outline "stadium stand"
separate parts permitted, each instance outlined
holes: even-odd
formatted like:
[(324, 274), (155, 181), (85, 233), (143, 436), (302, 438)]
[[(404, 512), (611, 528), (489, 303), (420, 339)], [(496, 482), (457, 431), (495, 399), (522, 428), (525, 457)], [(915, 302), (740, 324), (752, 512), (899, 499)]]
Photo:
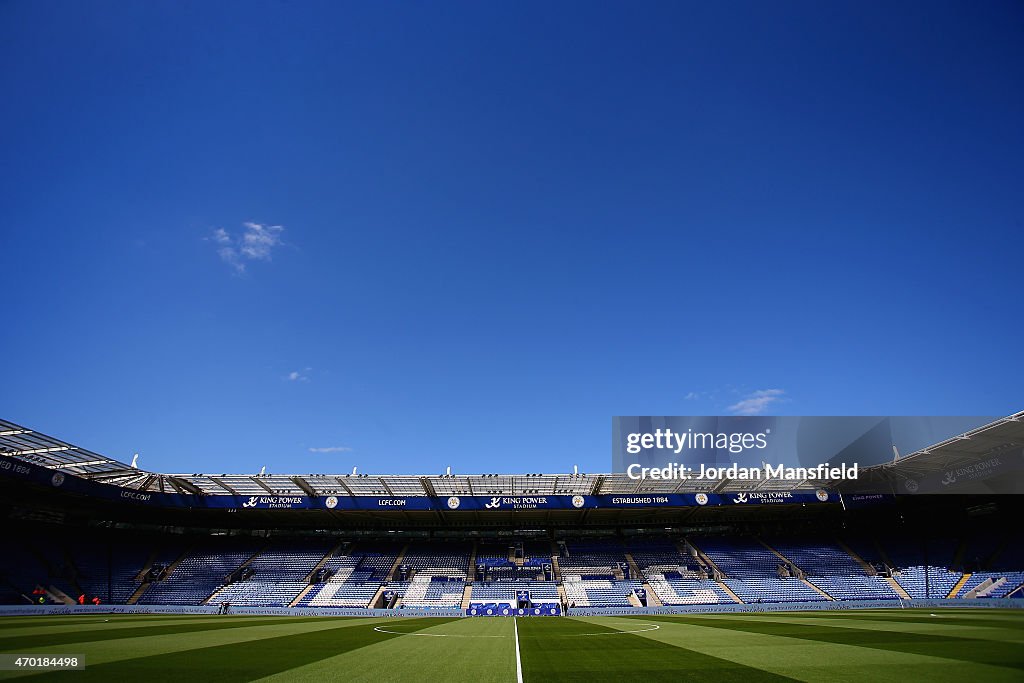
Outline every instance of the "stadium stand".
[[(645, 587), (664, 605), (723, 604), (734, 602), (731, 592), (744, 602), (784, 602), (834, 600), (894, 600), (900, 597), (886, 578), (888, 572), (910, 597), (1002, 598), (1022, 593), (1024, 570), (1018, 541), (1003, 541), (977, 571), (965, 573), (949, 566), (964, 544), (954, 539), (937, 540), (929, 553), (943, 563), (915, 564), (922, 554), (905, 544), (895, 551), (888, 550), (899, 538), (887, 535), (883, 545), (869, 538), (852, 538), (842, 542), (824, 537), (773, 536), (762, 539), (736, 536), (569, 539), (559, 544), (563, 565), (561, 583), (530, 575), (477, 582), (469, 565), (472, 543), (416, 541), (408, 544), (371, 540), (343, 542), (336, 538), (272, 539), (219, 537), (162, 539), (160, 544), (130, 536), (122, 542), (86, 543), (76, 537), (53, 537), (45, 554), (26, 539), (11, 543), (0, 564), (0, 599), (9, 604), (32, 601), (35, 585), (47, 588), (46, 601), (73, 601), (80, 592), (113, 603), (125, 603), (138, 594), (140, 604), (169, 605), (221, 604), (262, 606), (451, 608), (462, 606), (468, 584), (471, 604), (514, 604), (523, 590), (535, 604), (559, 603), (561, 586), (566, 604), (581, 607), (638, 607)], [(722, 572), (720, 583), (699, 555), (688, 553), (690, 541)], [(528, 560), (525, 551), (521, 557), (482, 556), (516, 566)], [(631, 560), (637, 574), (625, 579)], [(845, 548), (861, 547), (863, 554)]]
[(410, 544), (402, 559), (401, 564), (409, 568), (411, 575), (424, 575), (437, 578), (441, 576), (465, 579), (469, 570), (469, 562), (472, 546), (467, 543), (439, 543), (418, 543)]
[(667, 538), (645, 538), (627, 543), (629, 554), (652, 590), (663, 605), (714, 604), (735, 602), (718, 583), (708, 577), (712, 574), (695, 555), (681, 553), (679, 544)]
[(363, 542), (357, 544), (348, 554), (338, 553), (329, 558), (321, 569), (319, 578), (298, 602), (298, 606), (319, 607), (367, 607), (385, 583), (402, 550), (401, 544), (385, 542)]
[(568, 539), (558, 544), (561, 549), (559, 560), (566, 599), (570, 605), (600, 607), (627, 607), (633, 604), (629, 598), (641, 585), (640, 581), (629, 577), (630, 572), (623, 544), (617, 539)]
[(163, 579), (152, 583), (142, 598), (141, 604), (192, 605), (201, 604), (228, 581), (229, 576), (257, 553), (263, 544), (259, 541), (210, 538), (191, 551), (174, 570)]
[[(1024, 597), (1024, 543), (1019, 525), (1019, 507), (1012, 496), (870, 496), (856, 505), (837, 504), (832, 486), (772, 480), (758, 484), (757, 494), (775, 494), (774, 505), (755, 505), (748, 482), (649, 482), (641, 486), (622, 474), (497, 475), (170, 475), (144, 471), (0, 419), (0, 511), (5, 521), (5, 552), (0, 555), (0, 600), (9, 604), (71, 604), (83, 600), (145, 605), (208, 605), (435, 609), (530, 604), (564, 608), (698, 605), (916, 599), (986, 600)], [(965, 457), (963, 438), (903, 458), (894, 466), (942, 476), (947, 457)], [(991, 438), (998, 431), (999, 453), (1019, 453), (1024, 421), (1024, 412), (980, 429)], [(695, 504), (646, 506), (661, 494), (692, 496)], [(976, 440), (977, 458), (987, 457), (993, 442)], [(891, 474), (888, 466), (873, 473), (883, 479)], [(801, 496), (799, 505), (784, 502), (788, 495)]]
[(460, 607), (462, 599), (464, 586), (469, 579), (469, 562), (472, 549), (471, 543), (411, 543), (401, 559), (399, 571), (408, 575), (409, 581), (389, 582), (386, 587), (401, 599), (400, 606), (426, 608)]
[(557, 586), (554, 582), (521, 580), (523, 581), (503, 581), (495, 583), (485, 583), (475, 582), (472, 586), (473, 602), (488, 603), (498, 603), (502, 602), (512, 604), (516, 602), (518, 594), (523, 591), (527, 591), (532, 602), (550, 603), (559, 601)]
[(400, 600), (399, 607), (438, 608), (459, 607), (461, 603), (465, 581), (461, 579), (437, 576), (433, 577), (421, 574), (413, 577), (410, 581), (389, 582), (386, 586), (387, 591), (393, 591)]
[(722, 538), (704, 537), (694, 541), (727, 577), (723, 583), (745, 602), (751, 603), (766, 602), (817, 601), (828, 599), (820, 593), (786, 570), (786, 563), (769, 549), (754, 539), (740, 538)]
[(834, 541), (820, 540), (799, 540), (768, 539), (768, 544), (803, 571), (807, 580), (836, 600), (895, 599), (900, 597), (881, 576), (867, 574), (866, 569)]
[(66, 546), (71, 564), (74, 568), (73, 581), (79, 592), (74, 595), (101, 596), (106, 603), (125, 604), (138, 585), (135, 580), (151, 553), (148, 547), (129, 544), (96, 544), (80, 538), (70, 539)]
[(266, 549), (249, 563), (244, 576), (219, 588), (207, 601), (213, 604), (228, 602), (233, 605), (276, 606), (288, 606), (309, 584), (306, 579), (332, 546), (333, 542), (315, 541), (293, 542)]
[(32, 591), (36, 586), (47, 586), (51, 584), (50, 570), (37, 554), (29, 548), (28, 544), (14, 541), (6, 544), (5, 552), (0, 555), (0, 599), (6, 604), (17, 604), (37, 601), (31, 597)]
[(951, 571), (942, 567), (931, 565), (922, 566), (901, 567), (893, 571), (894, 577), (909, 595), (914, 598), (945, 598), (964, 574), (960, 572)]
[(655, 574), (649, 578), (649, 584), (656, 593), (663, 605), (716, 604), (729, 604), (735, 602), (718, 583), (712, 580), (686, 579), (679, 577), (667, 577)]
[[(729, 604), (737, 599), (755, 603), (836, 600), (898, 600), (901, 596), (887, 577), (912, 598), (952, 596), (964, 600), (1000, 598), (1024, 594), (1024, 560), (1019, 539), (940, 539), (928, 542), (928, 564), (920, 564), (925, 551), (888, 531), (881, 539), (855, 535), (840, 540), (825, 536), (737, 536), (569, 538), (554, 542), (511, 543), (481, 542), (474, 547), (473, 542), (419, 540), (407, 543), (368, 539), (351, 542), (334, 537), (278, 538), (213, 536), (152, 538), (115, 534), (90, 542), (74, 535), (49, 534), (44, 552), (34, 538), (14, 538), (0, 561), (0, 600), (8, 604), (36, 601), (31, 590), (42, 585), (47, 602), (73, 602), (80, 593), (106, 602), (163, 605), (231, 604), (256, 606), (456, 608), (466, 604), (514, 604), (524, 590), (533, 604), (562, 603), (578, 607), (637, 607), (646, 588), (663, 605)], [(547, 580), (531, 571), (479, 582), (469, 561), (521, 568), (529, 561), (544, 562), (538, 551), (557, 547), (562, 565), (562, 581)], [(954, 566), (966, 548), (985, 549), (968, 562), (978, 570), (965, 572)]]

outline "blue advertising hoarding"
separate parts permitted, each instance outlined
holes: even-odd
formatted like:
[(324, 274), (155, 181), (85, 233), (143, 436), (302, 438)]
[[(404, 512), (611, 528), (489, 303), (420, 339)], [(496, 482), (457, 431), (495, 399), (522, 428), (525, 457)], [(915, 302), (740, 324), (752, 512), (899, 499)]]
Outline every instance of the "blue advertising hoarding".
[(629, 508), (663, 508), (697, 506), (828, 503), (838, 502), (838, 494), (821, 489), (814, 491), (770, 491), (724, 494), (711, 494), (567, 495), (491, 496), (451, 496), (445, 497), (411, 496), (354, 496), (258, 495), (254, 496), (216, 495), (203, 496), (156, 492), (144, 492), (91, 481), (10, 458), (0, 459), (0, 476), (28, 481), (68, 493), (127, 503), (165, 507), (235, 510), (241, 512), (249, 510), (300, 510), (377, 511), (392, 510), (461, 512), (466, 511), (569, 510)]

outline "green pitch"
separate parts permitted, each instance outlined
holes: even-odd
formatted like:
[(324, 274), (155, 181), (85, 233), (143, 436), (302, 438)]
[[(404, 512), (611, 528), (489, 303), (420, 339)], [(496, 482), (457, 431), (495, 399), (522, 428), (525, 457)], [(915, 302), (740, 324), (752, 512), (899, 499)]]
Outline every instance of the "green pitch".
[(0, 672), (0, 678), (28, 677), (35, 680), (173, 682), (177, 683), (264, 681), (518, 681), (614, 681), (723, 683), (729, 681), (914, 681), (972, 683), (992, 681), (1024, 681), (1024, 611), (977, 610), (896, 610), (591, 618), (427, 618), (405, 619), (122, 615), (0, 618), (0, 653), (85, 655), (86, 670), (43, 673)]

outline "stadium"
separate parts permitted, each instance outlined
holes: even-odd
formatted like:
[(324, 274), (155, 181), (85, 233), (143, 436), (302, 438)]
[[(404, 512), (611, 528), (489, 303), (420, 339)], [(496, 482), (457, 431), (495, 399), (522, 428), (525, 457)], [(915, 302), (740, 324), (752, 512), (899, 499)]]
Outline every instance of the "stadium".
[[(0, 475), (6, 543), (0, 566), (0, 652), (22, 658), (80, 658), (88, 666), (63, 676), (92, 680), (179, 680), (188, 674), (216, 680), (589, 680), (922, 680), (1020, 680), (1024, 669), (1024, 545), (1019, 522), (1019, 497), (991, 463), (1017, 463), (1024, 455), (1024, 413), (1018, 413), (889, 462), (864, 469), (859, 484), (887, 482), (892, 494), (865, 493), (846, 480), (634, 480), (624, 474), (450, 474), (422, 476), (375, 474), (164, 474), (146, 471), (11, 422), (0, 421)], [(912, 496), (906, 491), (937, 477), (947, 484), (957, 478), (988, 479), (983, 492)], [(20, 669), (0, 676), (52, 676), (51, 672)]]
[(4, 273), (0, 434), (0, 680), (121, 683), (587, 682), (1024, 683), (1024, 420), (1020, 298), (1024, 162), (1024, 2), (615, 1), (0, 0), (0, 272)]

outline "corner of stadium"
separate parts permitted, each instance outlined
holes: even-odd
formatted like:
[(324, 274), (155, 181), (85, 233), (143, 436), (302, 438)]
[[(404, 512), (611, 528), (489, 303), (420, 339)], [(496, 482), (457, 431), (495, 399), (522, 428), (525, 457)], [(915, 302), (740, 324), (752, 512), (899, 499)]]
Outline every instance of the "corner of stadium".
[[(237, 681), (277, 674), (288, 680), (327, 675), (332, 661), (354, 680), (421, 680), (443, 675), (505, 681), (557, 675), (568, 680), (616, 680), (643, 670), (650, 680), (679, 680), (680, 657), (716, 676), (816, 678), (827, 674), (828, 655), (883, 677), (880, 662), (896, 662), (886, 673), (932, 671), (940, 680), (978, 670), (989, 680), (1019, 676), (1024, 574), (1019, 495), (895, 495), (911, 481), (946, 472), (972, 471), (995, 457), (1020, 457), (1024, 435), (1024, 413), (1018, 413), (887, 464), (866, 468), (860, 483), (889, 482), (893, 495), (861, 492), (849, 481), (636, 481), (622, 474), (332, 475), (161, 474), (142, 470), (20, 425), (0, 420), (0, 486), (6, 541), (0, 568), (0, 652), (44, 656), (79, 650), (91, 665), (77, 674), (101, 680), (139, 674), (151, 680), (178, 679), (185, 670)], [(752, 658), (747, 647), (773, 643), (781, 654)], [(696, 647), (702, 638), (722, 650)]]

